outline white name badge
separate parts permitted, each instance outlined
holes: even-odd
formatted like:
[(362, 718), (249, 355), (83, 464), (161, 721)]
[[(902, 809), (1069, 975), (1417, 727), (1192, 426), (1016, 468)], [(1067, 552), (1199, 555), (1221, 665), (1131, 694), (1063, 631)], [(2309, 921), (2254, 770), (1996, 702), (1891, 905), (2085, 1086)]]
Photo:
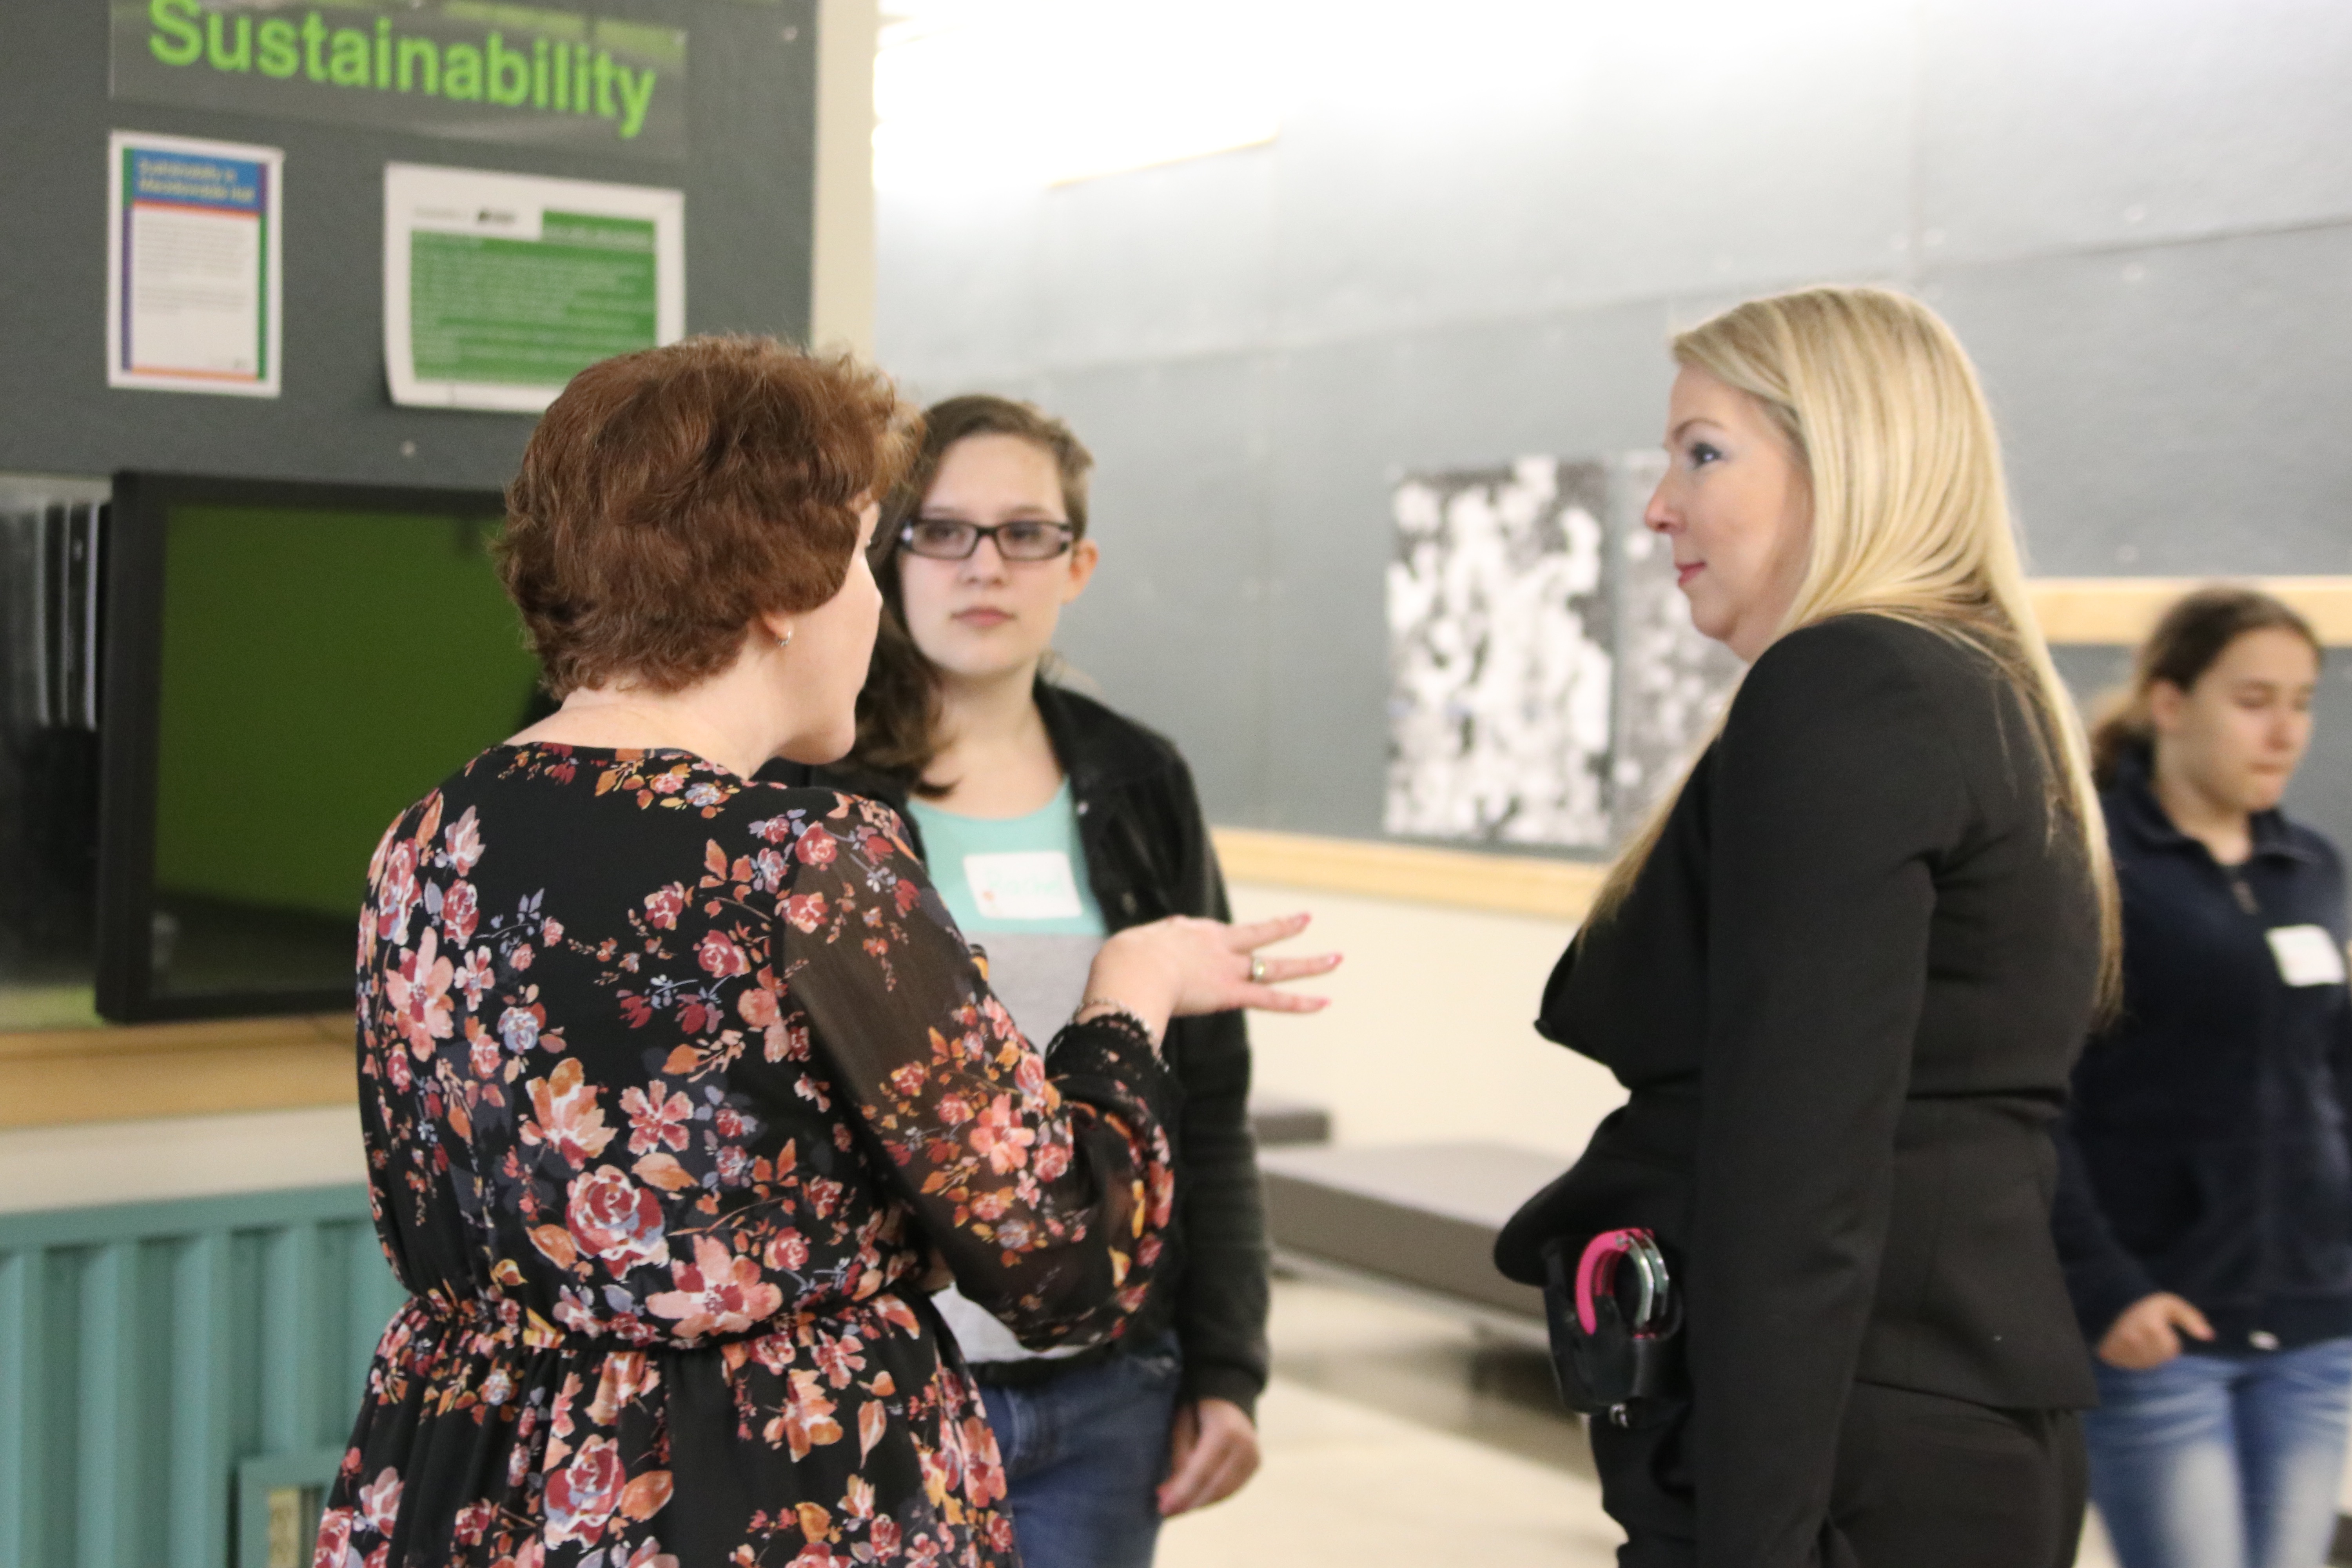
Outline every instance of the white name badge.
[(1078, 918), (1084, 911), (1068, 855), (1059, 850), (967, 855), (963, 862), (965, 876), (979, 911), (988, 919), (1013, 921)]
[(2347, 981), (2346, 955), (2327, 930), (2315, 923), (2270, 929), (2266, 936), (2286, 984), (2295, 987), (2343, 984)]

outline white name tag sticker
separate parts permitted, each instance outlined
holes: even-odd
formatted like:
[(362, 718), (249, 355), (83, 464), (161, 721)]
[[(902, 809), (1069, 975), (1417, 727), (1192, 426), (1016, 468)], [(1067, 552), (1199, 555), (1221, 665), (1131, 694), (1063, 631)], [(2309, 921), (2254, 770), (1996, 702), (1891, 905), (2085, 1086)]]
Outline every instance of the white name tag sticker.
[(1070, 919), (1082, 916), (1083, 909), (1069, 857), (1059, 850), (967, 855), (963, 862), (965, 876), (979, 911), (988, 919), (1011, 921)]
[(2266, 934), (2284, 982), (2292, 987), (2344, 984), (2347, 979), (2346, 955), (2326, 929), (2315, 924), (2273, 928)]

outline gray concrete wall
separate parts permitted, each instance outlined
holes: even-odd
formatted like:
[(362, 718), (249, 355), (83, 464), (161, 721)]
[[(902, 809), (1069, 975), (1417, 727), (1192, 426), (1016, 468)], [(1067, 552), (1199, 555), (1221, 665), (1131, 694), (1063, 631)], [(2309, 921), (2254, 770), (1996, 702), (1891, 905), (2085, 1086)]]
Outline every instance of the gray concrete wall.
[[(1996, 403), (2035, 568), (2054, 574), (2352, 572), (2352, 8), (2308, 0), (1789, 0), (1776, 5), (1466, 2), (1435, 8), (1267, 0), (1284, 9), (1292, 58), (1282, 135), (1270, 146), (1064, 187), (886, 191), (879, 210), (878, 353), (924, 397), (982, 387), (1033, 396), (1070, 418), (1102, 459), (1097, 508), (1107, 567), (1067, 624), (1065, 649), (1123, 706), (1173, 733), (1192, 755), (1220, 821), (1369, 837), (1379, 832), (1386, 689), (1381, 587), (1393, 474), (1543, 453), (1574, 458), (1655, 443), (1668, 380), (1667, 331), (1744, 294), (1821, 279), (1889, 281), (1946, 311), (1976, 354)], [(2352, 665), (2332, 660), (2321, 747), (2297, 798), (2338, 837), (2352, 833)], [(2105, 662), (2094, 650), (2068, 662), (2090, 680)]]

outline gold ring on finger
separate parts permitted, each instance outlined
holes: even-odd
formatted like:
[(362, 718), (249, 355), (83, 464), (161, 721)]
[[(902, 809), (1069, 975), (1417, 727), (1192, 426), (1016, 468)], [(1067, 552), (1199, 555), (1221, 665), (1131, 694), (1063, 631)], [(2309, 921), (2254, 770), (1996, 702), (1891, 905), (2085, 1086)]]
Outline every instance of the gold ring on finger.
[(1249, 978), (1252, 984), (1261, 984), (1265, 983), (1266, 967), (1264, 958), (1253, 955), (1250, 964)]

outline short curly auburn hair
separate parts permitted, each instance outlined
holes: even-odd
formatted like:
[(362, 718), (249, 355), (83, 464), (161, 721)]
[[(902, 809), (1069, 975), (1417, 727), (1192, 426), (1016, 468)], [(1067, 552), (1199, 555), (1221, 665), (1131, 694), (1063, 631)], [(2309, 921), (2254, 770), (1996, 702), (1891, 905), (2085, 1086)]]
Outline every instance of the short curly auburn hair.
[(508, 518), (499, 549), (499, 574), (521, 616), (551, 697), (622, 679), (667, 693), (722, 671), (740, 651), (749, 624), (761, 614), (811, 611), (840, 591), (856, 549), (861, 510), (897, 482), (913, 450), (919, 421), (882, 374), (845, 356), (814, 357), (767, 337), (701, 336), (601, 362), (578, 373), (541, 419), (506, 495)]

